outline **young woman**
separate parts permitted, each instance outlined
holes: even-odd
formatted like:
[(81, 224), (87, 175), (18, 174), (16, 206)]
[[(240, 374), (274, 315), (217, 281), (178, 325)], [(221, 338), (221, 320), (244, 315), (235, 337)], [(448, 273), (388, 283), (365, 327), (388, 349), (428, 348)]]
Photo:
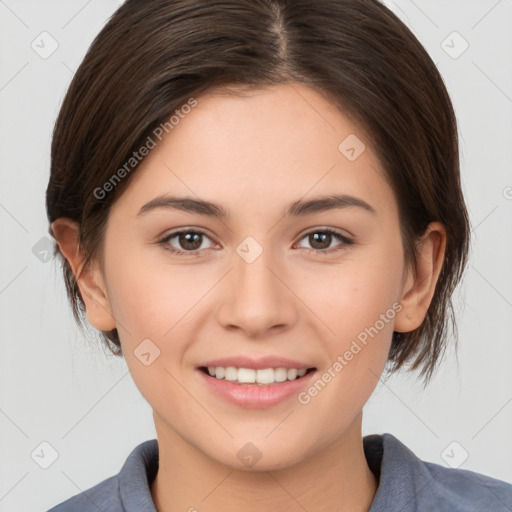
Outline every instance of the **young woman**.
[(474, 472), (423, 462), (391, 434), (361, 436), (362, 411), (387, 363), (393, 372), (408, 365), (428, 382), (442, 356), (452, 315), (451, 296), (464, 271), (469, 243), (468, 217), (460, 186), (457, 131), (451, 102), (437, 69), (417, 39), (387, 8), (373, 0), (126, 0), (98, 35), (73, 79), (55, 127), (47, 202), (48, 216), (75, 316), (95, 327), (114, 354), (124, 357), (137, 386), (152, 407), (157, 437), (136, 447), (118, 474), (57, 506), (51, 511), (335, 511), (512, 511), (512, 485)]

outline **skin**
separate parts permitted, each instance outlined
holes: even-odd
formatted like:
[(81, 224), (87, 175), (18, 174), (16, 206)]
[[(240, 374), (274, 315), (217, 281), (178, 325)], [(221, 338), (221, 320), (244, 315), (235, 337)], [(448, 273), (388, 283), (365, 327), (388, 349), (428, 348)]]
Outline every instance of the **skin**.
[[(150, 489), (158, 511), (262, 511), (368, 511), (378, 485), (364, 457), (361, 429), (362, 409), (378, 382), (388, 354), (393, 330), (405, 332), (419, 328), (430, 304), (443, 259), (447, 234), (440, 223), (432, 223), (419, 243), (420, 255), (415, 271), (405, 264), (396, 200), (366, 135), (319, 94), (302, 84), (276, 86), (239, 97), (214, 92), (199, 98), (197, 106), (153, 149), (136, 170), (127, 189), (116, 202), (108, 219), (102, 264), (97, 260), (86, 269), (77, 242), (78, 225), (67, 219), (57, 219), (52, 226), (61, 249), (78, 278), (89, 322), (100, 330), (118, 329), (125, 358), (135, 383), (153, 409), (160, 454), (159, 472)], [(358, 335), (398, 302), (402, 308), (307, 406), (300, 403), (295, 396), (267, 409), (246, 409), (218, 399), (199, 379), (195, 367), (206, 360), (233, 355), (262, 356), (272, 354), (308, 362), (322, 374), (349, 348)], [(137, 216), (143, 204), (164, 193), (213, 201), (231, 212), (230, 218), (221, 220), (169, 208), (159, 208)], [(284, 210), (294, 201), (335, 193), (352, 195), (372, 205), (375, 215), (360, 207), (338, 208), (297, 217), (283, 217)], [(182, 227), (205, 232), (198, 254), (172, 255), (157, 240)], [(355, 134), (367, 147), (355, 161), (348, 160), (337, 148), (349, 134)], [(133, 352), (148, 337), (161, 351), (150, 366), (143, 365)], [(253, 237), (264, 251), (250, 264), (235, 251), (247, 236)], [(236, 455), (247, 442), (253, 443), (263, 455), (253, 467), (247, 468)], [(349, 245), (335, 237), (315, 244), (308, 233), (322, 233), (329, 227), (354, 241)], [(191, 248), (175, 237), (166, 244), (183, 251)]]

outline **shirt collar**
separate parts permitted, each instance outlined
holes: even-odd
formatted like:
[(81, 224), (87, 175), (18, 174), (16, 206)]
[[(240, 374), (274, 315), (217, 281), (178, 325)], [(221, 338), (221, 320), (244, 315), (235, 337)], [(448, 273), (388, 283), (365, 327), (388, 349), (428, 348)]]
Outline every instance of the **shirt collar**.
[[(423, 482), (422, 487), (428, 484), (432, 477), (424, 465), (417, 463), (417, 457), (403, 444), (391, 434), (386, 433), (382, 435), (373, 434), (363, 438), (364, 452), (370, 468), (378, 480), (378, 488), (369, 512), (382, 512), (389, 511), (389, 501), (393, 499), (394, 509), (403, 512), (414, 511), (416, 507), (416, 496), (422, 489), (417, 487), (417, 482)], [(157, 512), (151, 495), (150, 486), (157, 473), (159, 456), (157, 439), (152, 439), (142, 443), (135, 448), (128, 457), (119, 474), (119, 486), (122, 502), (126, 512)]]
[(123, 510), (127, 512), (157, 512), (151, 493), (150, 486), (157, 473), (159, 457), (158, 443), (156, 439), (152, 439), (139, 444), (130, 454), (124, 464), (119, 474), (119, 489), (123, 506)]
[[(379, 480), (377, 491), (368, 512), (388, 512), (391, 500), (393, 504), (393, 510), (407, 512), (417, 510), (417, 496), (423, 487), (429, 484), (432, 478), (426, 466), (422, 464), (413, 452), (391, 434), (386, 433), (382, 435), (368, 435), (363, 440), (365, 454), (370, 468)], [(374, 471), (374, 466), (379, 468), (378, 474)]]

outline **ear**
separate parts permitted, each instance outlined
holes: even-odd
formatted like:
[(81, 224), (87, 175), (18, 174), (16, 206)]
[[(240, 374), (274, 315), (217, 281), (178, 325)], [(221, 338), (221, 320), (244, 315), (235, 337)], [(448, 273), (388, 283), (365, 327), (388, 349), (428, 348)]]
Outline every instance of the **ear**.
[(79, 245), (79, 224), (71, 219), (60, 217), (51, 224), (51, 228), (57, 241), (61, 252), (69, 264), (74, 275), (86, 308), (86, 315), (89, 323), (96, 328), (103, 331), (107, 331), (116, 328), (116, 323), (113, 316), (104, 281), (97, 261), (92, 262), (84, 268), (84, 255)]
[(409, 332), (418, 328), (422, 323), (426, 315), (434, 294), (439, 275), (443, 264), (446, 246), (446, 231), (443, 225), (438, 222), (430, 223), (418, 244), (418, 257), (415, 268), (406, 269), (401, 300), (402, 309), (395, 317), (394, 330), (398, 332)]

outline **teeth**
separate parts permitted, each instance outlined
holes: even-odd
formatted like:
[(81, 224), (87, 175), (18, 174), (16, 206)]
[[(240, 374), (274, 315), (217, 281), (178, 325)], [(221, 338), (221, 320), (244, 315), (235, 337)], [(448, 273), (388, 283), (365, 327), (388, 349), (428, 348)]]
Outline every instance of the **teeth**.
[(291, 380), (295, 379), (296, 378), (298, 374), (298, 370), (294, 369), (290, 369), (289, 371), (288, 369), (287, 377)]
[(241, 384), (248, 383), (252, 383), (266, 385), (282, 382), (289, 380), (294, 380), (298, 377), (304, 376), (307, 370), (303, 369), (269, 368), (256, 370), (247, 368), (223, 367), (208, 367), (208, 371), (209, 375), (218, 379), (224, 379), (228, 381), (236, 382)]
[(238, 372), (236, 368), (232, 367), (226, 367), (225, 370), (225, 379), (231, 381), (236, 381), (238, 378)]

